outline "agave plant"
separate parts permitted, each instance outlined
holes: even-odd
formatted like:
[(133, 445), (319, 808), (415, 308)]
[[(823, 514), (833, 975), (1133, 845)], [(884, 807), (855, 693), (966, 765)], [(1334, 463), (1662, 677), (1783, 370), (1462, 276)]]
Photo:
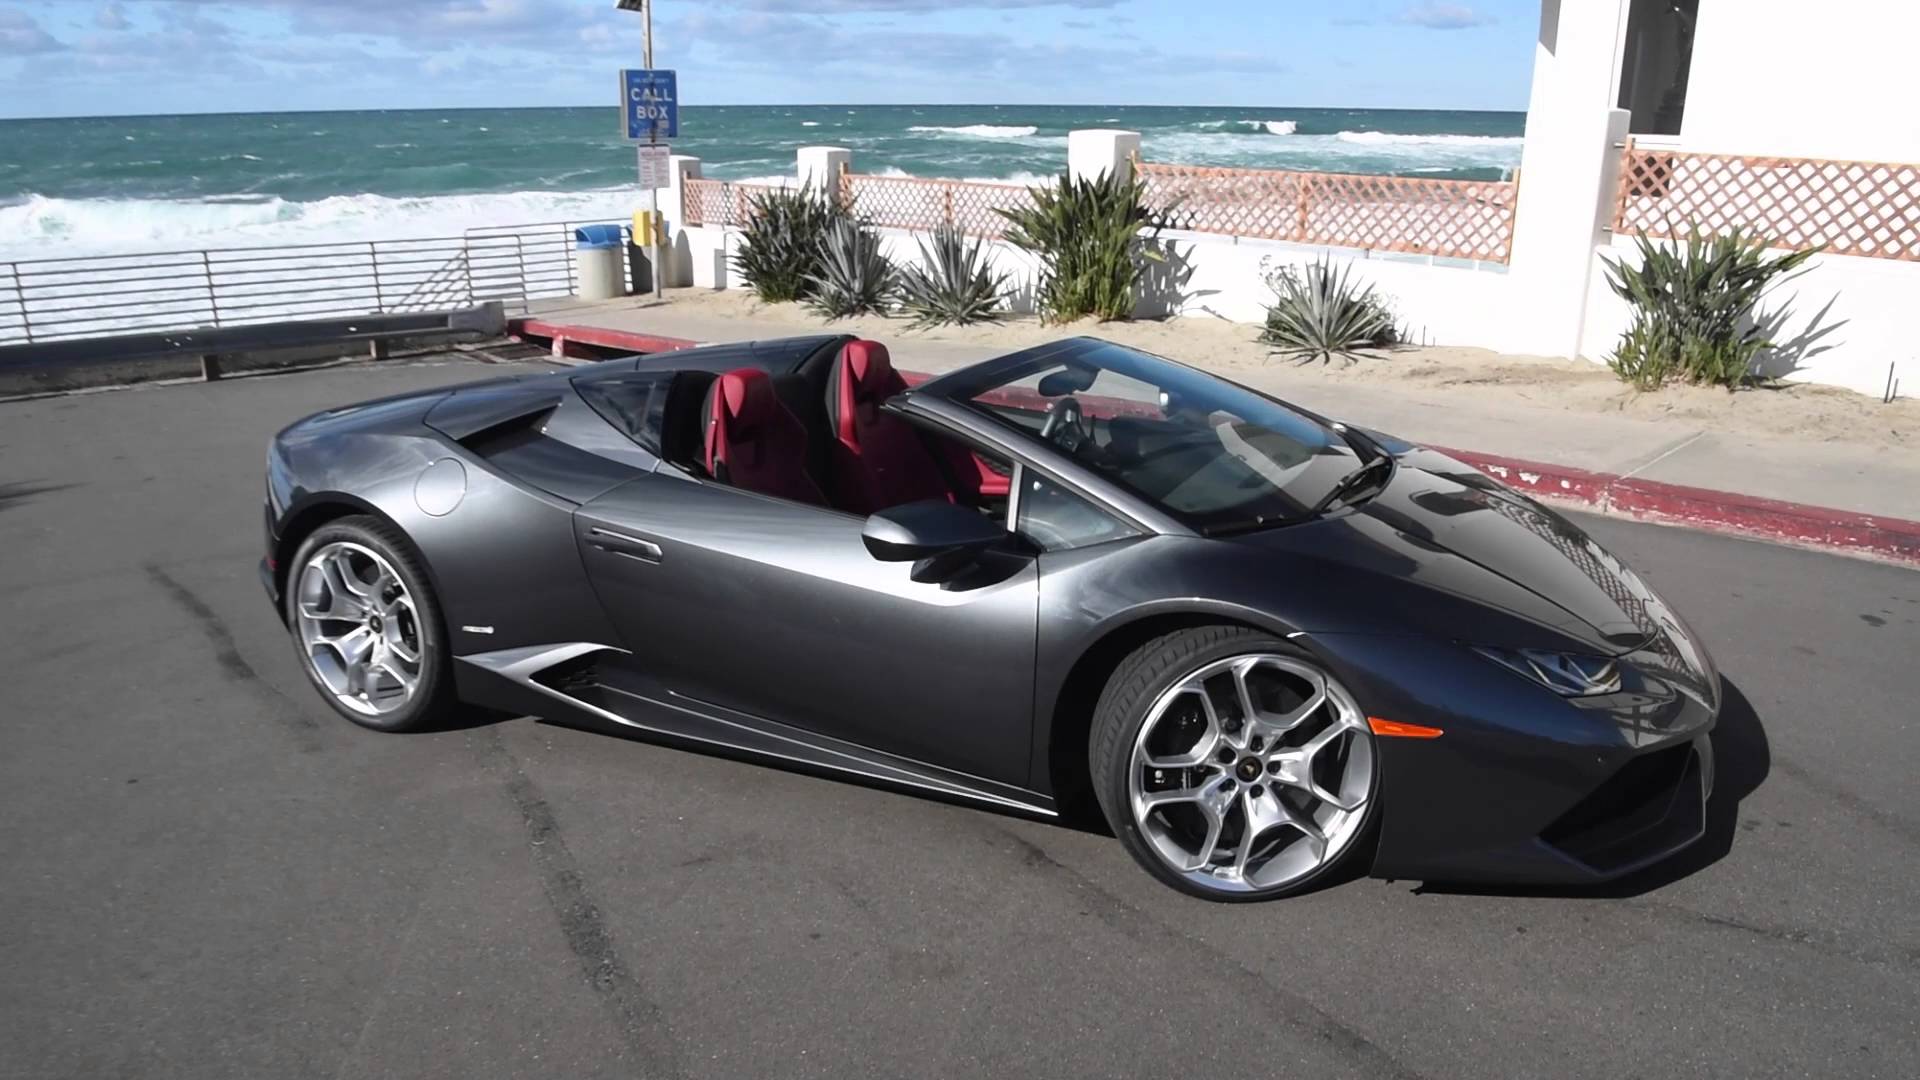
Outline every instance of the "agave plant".
[(1814, 248), (1768, 258), (1765, 242), (1736, 228), (1722, 235), (1708, 235), (1691, 228), (1684, 244), (1670, 248), (1657, 245), (1643, 234), (1635, 238), (1640, 261), (1637, 267), (1622, 259), (1605, 259), (1608, 282), (1613, 291), (1633, 305), (1632, 320), (1608, 362), (1615, 372), (1639, 390), (1656, 389), (1672, 378), (1733, 389), (1750, 380), (1756, 355), (1773, 344), (1754, 318), (1754, 310), (1768, 288), (1790, 276), (1819, 250)]
[(995, 210), (1013, 225), (1004, 238), (1013, 245), (1036, 255), (1040, 263), (1035, 302), (1044, 319), (1051, 321), (1068, 321), (1092, 315), (1104, 322), (1129, 318), (1134, 310), (1134, 292), (1143, 272), (1141, 259), (1160, 261), (1165, 255), (1152, 243), (1163, 225), (1164, 215), (1145, 206), (1146, 184), (1133, 176), (1110, 173), (1091, 180), (1063, 174), (1054, 186), (1031, 188), (1032, 206)]
[(833, 225), (848, 218), (845, 209), (816, 188), (780, 188), (752, 196), (740, 244), (730, 261), (761, 301), (784, 302), (804, 299), (821, 269), (822, 238)]
[(1370, 284), (1360, 288), (1352, 278), (1350, 265), (1336, 269), (1325, 256), (1301, 269), (1286, 265), (1266, 273), (1266, 282), (1276, 297), (1269, 307), (1260, 340), (1274, 347), (1274, 351), (1305, 363), (1317, 359), (1325, 364), (1336, 354), (1351, 361), (1359, 349), (1393, 344), (1400, 339), (1391, 310)]
[(917, 328), (999, 321), (1006, 274), (991, 271), (981, 242), (968, 239), (952, 224), (943, 224), (931, 235), (931, 246), (920, 241), (921, 264), (906, 267), (900, 272), (900, 305), (913, 316), (912, 325)]
[(843, 216), (828, 227), (818, 248), (819, 269), (808, 276), (805, 303), (829, 319), (883, 313), (891, 302), (897, 283), (897, 272), (889, 260), (881, 253), (879, 236), (862, 223)]

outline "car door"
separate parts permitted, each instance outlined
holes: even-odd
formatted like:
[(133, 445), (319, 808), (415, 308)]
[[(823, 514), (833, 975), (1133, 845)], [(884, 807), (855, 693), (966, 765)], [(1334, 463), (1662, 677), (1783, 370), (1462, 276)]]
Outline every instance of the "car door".
[(639, 669), (697, 709), (704, 702), (1008, 784), (1028, 782), (1038, 594), (1038, 569), (1030, 557), (1017, 560), (1009, 577), (965, 590), (911, 580), (912, 564), (879, 562), (863, 547), (863, 518), (694, 479), (665, 466), (594, 499), (575, 514), (587, 573)]

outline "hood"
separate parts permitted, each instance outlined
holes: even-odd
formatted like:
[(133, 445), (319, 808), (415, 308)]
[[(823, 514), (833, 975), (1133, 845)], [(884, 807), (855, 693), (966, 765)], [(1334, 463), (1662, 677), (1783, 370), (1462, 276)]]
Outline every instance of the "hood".
[(1661, 601), (1621, 562), (1566, 519), (1493, 483), (1469, 466), (1432, 451), (1416, 450), (1401, 454), (1395, 476), (1383, 491), (1350, 510), (1310, 523), (1243, 537), (1248, 542), (1314, 556), (1498, 609), (1523, 620), (1554, 629), (1598, 653), (1619, 654), (1634, 650), (1658, 635), (1670, 617)]

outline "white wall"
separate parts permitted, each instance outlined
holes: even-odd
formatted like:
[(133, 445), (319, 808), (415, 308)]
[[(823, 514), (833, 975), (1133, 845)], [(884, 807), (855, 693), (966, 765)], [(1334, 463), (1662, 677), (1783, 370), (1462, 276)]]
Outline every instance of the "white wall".
[[(1600, 119), (1529, 143), (1523, 171), (1513, 263), (1504, 268), (1185, 232), (1163, 233), (1171, 267), (1153, 267), (1136, 314), (1211, 317), (1252, 324), (1262, 322), (1270, 295), (1263, 274), (1281, 265), (1300, 266), (1328, 256), (1386, 297), (1412, 340), (1426, 344), (1476, 346), (1520, 354), (1574, 356), (1603, 362), (1629, 321), (1629, 308), (1606, 287), (1602, 255), (1633, 258), (1633, 241), (1599, 232), (1611, 203), (1611, 171), (1625, 114), (1597, 103), (1589, 83), (1600, 77), (1592, 41), (1564, 48), (1543, 29), (1542, 43), (1561, 74), (1579, 71), (1589, 84), (1535, 93), (1541, 116), (1584, 108)], [(1782, 347), (1768, 358), (1767, 373), (1878, 394), (1884, 386), (1889, 362), (1898, 364), (1898, 377), (1910, 387), (1920, 370), (1920, 338), (1911, 333), (1908, 315), (1920, 290), (1920, 263), (1837, 256), (1813, 259), (1806, 273), (1770, 294), (1762, 310), (1790, 312), (1772, 336)], [(705, 288), (743, 287), (727, 263), (739, 234), (721, 227), (685, 228), (678, 198), (669, 198), (665, 210), (673, 225), (683, 279)], [(988, 246), (991, 265), (1007, 274), (1015, 312), (1030, 313), (1038, 263), (1028, 254), (998, 241)], [(881, 228), (885, 254), (898, 265), (918, 263), (920, 233)], [(1598, 32), (1606, 21), (1584, 7), (1578, 11)], [(1529, 229), (1526, 216), (1549, 219)]]
[(1703, 0), (1700, 7), (1679, 146), (1704, 152), (1920, 163), (1920, 113), (1912, 53), (1920, 37), (1920, 4), (1898, 0)]
[[(1920, 339), (1913, 335), (1910, 313), (1920, 290), (1920, 267), (1911, 262), (1840, 256), (1810, 259), (1802, 273), (1769, 292), (1758, 308), (1765, 317), (1785, 312), (1785, 320), (1769, 328), (1777, 348), (1762, 356), (1761, 371), (1785, 379), (1831, 385), (1878, 396), (1885, 391), (1889, 364), (1897, 365), (1896, 376), (1907, 388), (1920, 373)], [(1582, 354), (1599, 362), (1609, 355), (1630, 319), (1630, 306), (1611, 292), (1602, 269), (1601, 255), (1638, 265), (1637, 249), (1632, 239), (1622, 237), (1596, 255)]]

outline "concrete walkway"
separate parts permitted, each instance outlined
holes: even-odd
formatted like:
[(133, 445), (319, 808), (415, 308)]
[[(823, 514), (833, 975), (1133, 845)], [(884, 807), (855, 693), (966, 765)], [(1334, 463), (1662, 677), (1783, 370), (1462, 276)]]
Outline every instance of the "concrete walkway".
[[(1620, 481), (1679, 486), (1909, 523), (1920, 520), (1920, 455), (1854, 444), (1762, 440), (1714, 432), (1679, 420), (1651, 420), (1581, 411), (1504, 405), (1482, 409), (1462, 405), (1458, 394), (1439, 395), (1415, 386), (1332, 384), (1300, 375), (1288, 364), (1266, 370), (1232, 370), (1229, 377), (1320, 412), (1425, 444), (1472, 452), (1483, 459), (1517, 459), (1516, 465), (1547, 464)], [(603, 303), (561, 302), (541, 307), (535, 316), (550, 323), (709, 342), (746, 340), (807, 332), (781, 322), (720, 318), (675, 309), (670, 299), (662, 304), (630, 299)], [(937, 373), (1004, 353), (1006, 348), (924, 340), (904, 331), (887, 342), (900, 369)]]

